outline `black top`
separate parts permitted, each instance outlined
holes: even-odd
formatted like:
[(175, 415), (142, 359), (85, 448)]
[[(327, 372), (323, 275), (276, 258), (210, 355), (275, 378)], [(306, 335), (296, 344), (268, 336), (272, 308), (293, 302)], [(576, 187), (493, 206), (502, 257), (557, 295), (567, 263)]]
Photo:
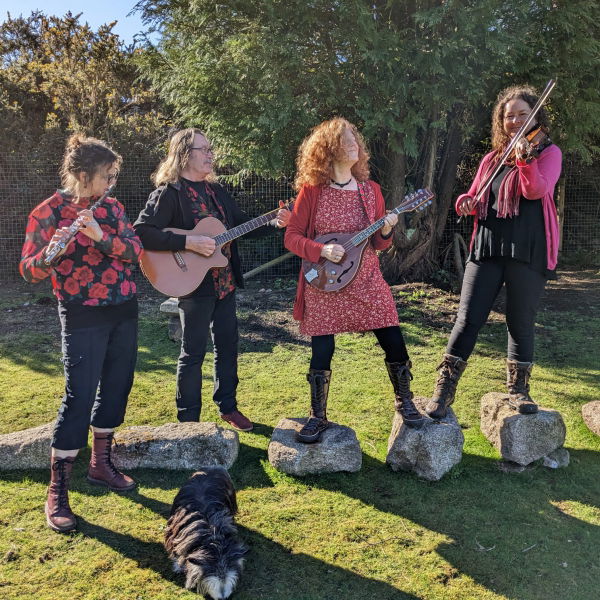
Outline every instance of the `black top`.
[(490, 190), (487, 215), (485, 219), (479, 219), (473, 246), (468, 259), (477, 261), (493, 257), (508, 257), (529, 264), (530, 268), (548, 277), (553, 277), (555, 272), (547, 270), (547, 249), (544, 218), (541, 200), (531, 200), (521, 197), (519, 204), (519, 216), (501, 218), (497, 217), (498, 202), (497, 198), (502, 181), (512, 167), (506, 165), (498, 174), (493, 181)]

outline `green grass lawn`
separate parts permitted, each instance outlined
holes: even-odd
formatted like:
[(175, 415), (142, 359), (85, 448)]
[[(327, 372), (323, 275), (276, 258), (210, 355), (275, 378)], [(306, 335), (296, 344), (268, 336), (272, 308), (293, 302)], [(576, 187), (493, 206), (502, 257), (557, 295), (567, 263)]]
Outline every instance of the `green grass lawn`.
[[(480, 341), (461, 382), (455, 409), (465, 433), (464, 460), (438, 483), (424, 482), (409, 474), (394, 473), (384, 464), (393, 411), (393, 399), (381, 352), (372, 335), (339, 335), (332, 370), (329, 417), (355, 429), (364, 452), (361, 472), (297, 478), (276, 472), (268, 463), (266, 451), (273, 427), (282, 416), (305, 416), (309, 396), (305, 376), (310, 352), (306, 341), (295, 335), (285, 293), (270, 312), (268, 294), (248, 293), (241, 307), (240, 406), (257, 424), (254, 432), (240, 435), (240, 454), (230, 472), (238, 491), (240, 533), (251, 548), (236, 600), (405, 599), (444, 600), (448, 599), (593, 600), (600, 598), (600, 439), (584, 426), (579, 409), (584, 402), (600, 399), (600, 277), (587, 273), (592, 287), (551, 286), (550, 296), (570, 299), (540, 312), (532, 394), (540, 404), (559, 410), (566, 421), (570, 467), (553, 471), (538, 466), (517, 475), (498, 470), (499, 455), (479, 430), (479, 400), (485, 392), (503, 389), (506, 334), (501, 315), (496, 314), (482, 332)], [(45, 471), (0, 472), (0, 599), (161, 600), (198, 597), (182, 588), (182, 579), (172, 573), (161, 543), (172, 498), (190, 473), (143, 470), (132, 472), (140, 486), (129, 495), (119, 495), (88, 485), (84, 478), (89, 451), (82, 452), (76, 464), (70, 502), (80, 521), (78, 533), (60, 536), (46, 527), (43, 511), (48, 475)], [(1, 334), (0, 341), (0, 434), (53, 421), (63, 389), (56, 308), (34, 302), (46, 294), (20, 285), (0, 291)], [(140, 328), (140, 356), (125, 424), (160, 424), (174, 420), (174, 380), (177, 346), (167, 339), (165, 317), (157, 313), (157, 298), (144, 298)], [(425, 286), (396, 289), (402, 324), (414, 365), (413, 391), (423, 396), (432, 393), (436, 366), (444, 348), (456, 298)], [(204, 420), (218, 420), (211, 399), (211, 354), (206, 355)]]

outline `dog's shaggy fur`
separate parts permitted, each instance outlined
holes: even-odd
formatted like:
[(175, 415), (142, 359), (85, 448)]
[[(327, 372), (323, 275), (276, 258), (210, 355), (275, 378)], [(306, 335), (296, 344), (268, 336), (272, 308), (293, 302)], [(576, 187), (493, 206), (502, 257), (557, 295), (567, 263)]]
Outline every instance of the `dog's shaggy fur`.
[(248, 548), (236, 538), (237, 530), (233, 518), (237, 510), (236, 496), (232, 481), (227, 471), (220, 467), (207, 467), (193, 474), (180, 490), (174, 500), (165, 534), (165, 547), (172, 561), (175, 572), (183, 572), (186, 577), (185, 587), (217, 600), (223, 600), (231, 595), (240, 577), (243, 566), (243, 557)]

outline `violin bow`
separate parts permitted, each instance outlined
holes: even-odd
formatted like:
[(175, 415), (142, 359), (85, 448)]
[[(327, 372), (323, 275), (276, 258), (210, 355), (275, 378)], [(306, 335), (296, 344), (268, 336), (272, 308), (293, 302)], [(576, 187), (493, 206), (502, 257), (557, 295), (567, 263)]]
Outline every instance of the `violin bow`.
[[(505, 161), (517, 144), (525, 134), (542, 106), (556, 85), (556, 79), (550, 79), (547, 84), (546, 87), (536, 103), (525, 121), (511, 140), (494, 168), (486, 179), (484, 184), (480, 189), (474, 199), (474, 206), (477, 206), (483, 196), (491, 185), (494, 179), (503, 167)], [(458, 223), (462, 220), (462, 215), (457, 221)]]

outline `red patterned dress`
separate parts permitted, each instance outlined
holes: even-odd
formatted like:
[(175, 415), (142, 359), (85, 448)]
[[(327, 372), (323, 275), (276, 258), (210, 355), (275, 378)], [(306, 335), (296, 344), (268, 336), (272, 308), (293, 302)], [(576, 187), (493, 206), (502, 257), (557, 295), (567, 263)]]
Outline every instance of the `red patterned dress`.
[[(311, 336), (316, 336), (348, 332), (365, 331), (399, 325), (398, 316), (390, 290), (381, 273), (378, 256), (370, 241), (366, 246), (360, 267), (354, 280), (340, 291), (334, 292), (323, 292), (309, 285), (305, 287), (305, 301), (303, 318), (300, 324), (301, 333)], [(354, 233), (368, 227), (374, 219), (367, 216), (366, 209), (371, 215), (375, 215), (375, 196), (370, 186), (365, 186), (364, 205), (357, 191), (345, 190), (323, 186), (317, 205), (315, 220), (315, 236), (336, 232), (343, 233)]]

